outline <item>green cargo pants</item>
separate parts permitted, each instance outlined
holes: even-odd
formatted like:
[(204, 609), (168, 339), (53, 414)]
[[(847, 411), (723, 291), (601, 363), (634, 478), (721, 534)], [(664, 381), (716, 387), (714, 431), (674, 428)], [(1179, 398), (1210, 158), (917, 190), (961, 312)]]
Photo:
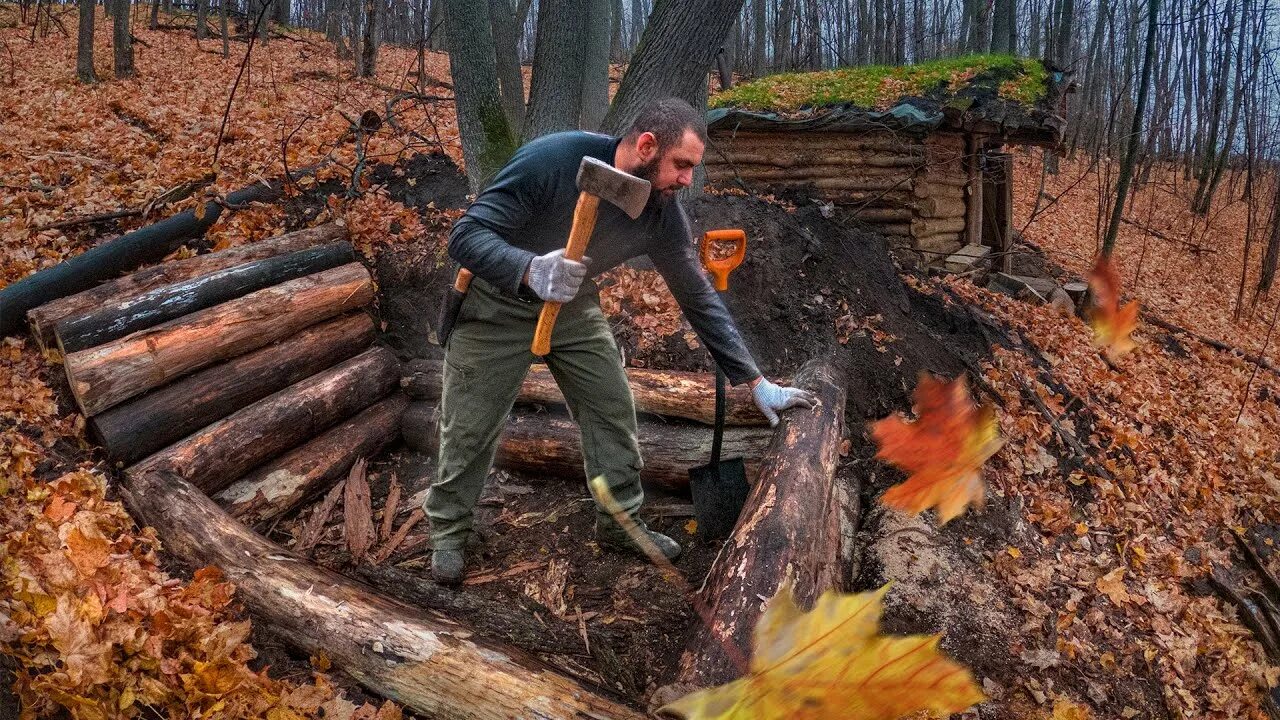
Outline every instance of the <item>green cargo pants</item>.
[[(534, 357), (530, 347), (542, 303), (529, 303), (501, 293), (484, 281), (475, 277), (460, 308), (456, 324), (447, 341), (440, 408), (438, 474), (424, 503), (435, 549), (462, 549), (473, 525), (473, 512), (496, 453), (499, 436)], [(588, 281), (574, 300), (561, 307), (552, 337), (552, 351), (545, 359), (579, 427), (587, 478), (603, 474), (621, 507), (633, 515), (644, 501), (639, 476), (641, 466), (634, 401), (610, 328), (600, 308), (597, 288)]]

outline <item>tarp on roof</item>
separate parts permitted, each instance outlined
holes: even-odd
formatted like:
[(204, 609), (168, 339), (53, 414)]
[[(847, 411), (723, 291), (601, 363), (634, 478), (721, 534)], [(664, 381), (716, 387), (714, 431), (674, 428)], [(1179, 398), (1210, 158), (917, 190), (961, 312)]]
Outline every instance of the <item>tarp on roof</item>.
[(856, 106), (848, 105), (824, 108), (816, 114), (792, 119), (773, 113), (727, 108), (712, 109), (705, 114), (709, 130), (751, 130), (764, 131), (783, 130), (836, 132), (877, 129), (924, 135), (939, 128), (945, 120), (942, 111), (928, 111), (908, 103), (900, 103), (885, 111), (872, 111)]

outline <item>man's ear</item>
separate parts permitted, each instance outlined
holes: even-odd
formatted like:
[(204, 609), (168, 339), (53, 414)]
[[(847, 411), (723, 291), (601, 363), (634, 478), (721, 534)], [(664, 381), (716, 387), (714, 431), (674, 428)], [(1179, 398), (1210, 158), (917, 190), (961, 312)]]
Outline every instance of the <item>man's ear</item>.
[(636, 152), (642, 163), (647, 163), (654, 159), (658, 154), (659, 146), (656, 136), (651, 132), (646, 131), (641, 133), (637, 138), (636, 143)]

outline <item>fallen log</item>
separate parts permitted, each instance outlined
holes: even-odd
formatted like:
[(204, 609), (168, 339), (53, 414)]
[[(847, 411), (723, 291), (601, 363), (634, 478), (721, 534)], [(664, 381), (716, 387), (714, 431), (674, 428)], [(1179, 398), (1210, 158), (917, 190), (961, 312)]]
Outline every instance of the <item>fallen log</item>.
[(306, 655), (322, 652), (340, 669), (374, 692), (427, 717), (505, 720), (516, 716), (555, 719), (602, 718), (642, 718), (640, 714), (562, 675), (518, 650), (480, 639), (469, 628), (387, 598), (369, 586), (320, 567), (267, 540), (228, 515), (194, 486), (172, 473), (126, 473), (121, 493), (136, 519), (155, 528), (167, 552), (192, 567), (217, 566), (236, 587), (236, 598), (261, 622), (269, 624)]
[(742, 673), (722, 647), (730, 644), (744, 656), (750, 655), (752, 633), (763, 609), (761, 600), (773, 597), (785, 580), (790, 579), (798, 606), (809, 607), (822, 592), (836, 585), (841, 570), (839, 556), (843, 523), (850, 520), (842, 513), (844, 502), (856, 502), (856, 496), (844, 499), (834, 480), (843, 430), (847, 372), (832, 357), (809, 362), (796, 377), (796, 385), (812, 390), (820, 402), (814, 411), (793, 410), (785, 415), (760, 462), (760, 472), (732, 535), (726, 542), (708, 574), (702, 598), (711, 619), (710, 627), (697, 622), (682, 654), (678, 682), (701, 686), (723, 684)]
[[(704, 373), (627, 368), (626, 372), (638, 411), (669, 417), (683, 418), (710, 425), (714, 423), (715, 376)], [(442, 380), (442, 362), (438, 360), (421, 359), (408, 362), (401, 386), (410, 397), (422, 400), (439, 400)], [(527, 403), (565, 405), (565, 400), (548, 367), (540, 363), (532, 365), (522, 385), (517, 402)], [(740, 426), (767, 426), (768, 422), (753, 401), (749, 387), (745, 384), (728, 388), (727, 399), (726, 424)]]
[(258, 526), (288, 512), (326, 490), (333, 483), (345, 476), (357, 459), (374, 455), (399, 436), (402, 415), (410, 400), (400, 392), (394, 394), (280, 457), (256, 469), (217, 493), (214, 499), (230, 514), (250, 526)]
[(91, 435), (104, 448), (111, 459), (129, 464), (255, 402), (355, 355), (371, 345), (376, 335), (372, 320), (363, 312), (356, 312), (318, 324), (280, 342), (199, 371), (90, 418), (88, 424)]
[(185, 281), (160, 287), (131, 298), (107, 304), (60, 321), (54, 329), (58, 347), (64, 354), (100, 345), (169, 320), (238, 298), (255, 291), (352, 262), (355, 258), (354, 250), (348, 242), (335, 242), (220, 270)]
[(264, 461), (304, 442), (387, 395), (393, 388), (399, 373), (399, 362), (389, 350), (377, 346), (318, 374), (312, 376), (243, 409), (142, 460), (127, 470), (133, 473), (171, 472), (209, 493), (216, 492)]
[(143, 330), (104, 345), (68, 354), (63, 361), (73, 395), (85, 416), (93, 416), (125, 400), (198, 369), (256, 349), (299, 332), (306, 327), (367, 304), (373, 297), (373, 286), (368, 271), (359, 262), (349, 264), (293, 280)]
[(332, 223), (327, 224), (266, 239), (253, 244), (164, 263), (109, 281), (75, 294), (59, 298), (32, 309), (26, 314), (33, 334), (42, 348), (55, 347), (54, 327), (64, 318), (127, 299), (156, 288), (245, 263), (293, 252), (314, 246), (345, 239), (347, 234), (345, 227)]
[[(57, 298), (84, 290), (101, 281), (131, 270), (145, 263), (157, 261), (179, 247), (186, 239), (200, 235), (218, 220), (224, 205), (214, 202), (204, 204), (202, 217), (197, 218), (195, 210), (188, 210), (156, 223), (122, 235), (51, 267), (28, 276), (0, 290), (0, 335), (8, 335), (19, 329), (27, 311)], [(257, 182), (227, 196), (226, 205), (237, 206), (257, 201), (272, 201), (279, 197), (280, 183)]]
[[(494, 466), (511, 470), (577, 478), (585, 478), (579, 431), (574, 421), (564, 417), (516, 409), (511, 414), (500, 440)], [(638, 435), (644, 466), (641, 471), (642, 480), (665, 489), (683, 491), (688, 487), (688, 468), (706, 463), (710, 455), (712, 429), (701, 425), (664, 423), (659, 421), (640, 420)], [(416, 450), (433, 454), (437, 451), (438, 437), (434, 403), (416, 401), (406, 410), (402, 420), (402, 430), (406, 443)], [(754, 477), (761, 455), (774, 433), (770, 428), (738, 428), (724, 430), (723, 457), (743, 456), (750, 477)]]

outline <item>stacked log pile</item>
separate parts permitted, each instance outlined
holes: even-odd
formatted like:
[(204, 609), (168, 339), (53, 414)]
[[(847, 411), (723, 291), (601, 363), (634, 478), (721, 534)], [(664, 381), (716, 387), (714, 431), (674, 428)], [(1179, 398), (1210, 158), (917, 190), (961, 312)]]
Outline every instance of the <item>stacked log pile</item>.
[[(87, 419), (90, 435), (131, 475), (173, 473), (211, 494), (242, 478), (249, 482), (260, 468), (284, 462), (310, 480), (282, 496), (270, 486), (256, 486), (251, 500), (259, 515), (276, 516), (301, 504), (346, 472), (358, 457), (372, 454), (399, 435), (399, 415), (408, 402), (395, 388), (400, 376), (398, 360), (387, 350), (373, 346), (376, 332), (366, 309), (375, 295), (372, 277), (356, 257), (343, 226), (328, 224), (238, 248), (162, 263), (29, 310), (28, 320), (39, 345), (60, 350), (72, 396)], [(336, 425), (345, 430), (340, 440), (321, 443)]]
[(950, 254), (967, 243), (980, 243), (981, 227), (971, 234), (968, 223), (976, 193), (980, 204), (981, 178), (972, 178), (970, 169), (978, 169), (977, 153), (966, 144), (966, 136), (954, 133), (934, 132), (922, 138), (888, 131), (856, 132), (713, 132), (716, 148), (704, 158), (709, 180), (722, 184), (742, 183), (765, 191), (802, 191), (838, 206), (845, 214), (887, 236), (892, 244), (917, 251), (925, 263)]

